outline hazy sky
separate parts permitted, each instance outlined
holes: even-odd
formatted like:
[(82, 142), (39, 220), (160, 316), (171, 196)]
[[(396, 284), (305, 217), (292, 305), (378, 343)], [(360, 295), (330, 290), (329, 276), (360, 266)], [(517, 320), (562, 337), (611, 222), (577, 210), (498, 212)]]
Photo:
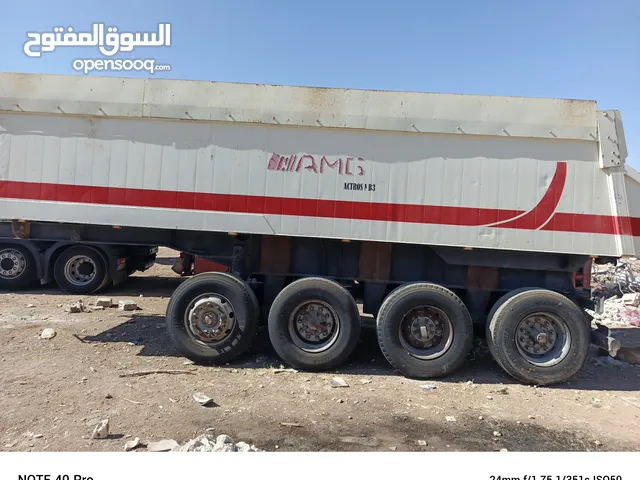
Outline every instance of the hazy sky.
[(629, 163), (640, 169), (640, 2), (632, 0), (539, 0), (534, 2), (494, 0), (408, 1), (345, 0), (301, 1), (287, 0), (244, 0), (70, 1), (4, 1), (0, 13), (0, 71), (77, 74), (70, 65), (74, 58), (99, 58), (98, 52), (85, 48), (59, 49), (35, 60), (22, 53), (27, 31), (51, 31), (53, 26), (71, 26), (78, 30), (89, 30), (93, 21), (119, 26), (121, 31), (154, 31), (160, 21), (172, 23), (172, 47), (146, 50), (143, 55), (171, 65), (172, 71), (154, 74), (159, 77), (297, 85), (583, 99), (596, 100), (600, 109), (618, 109), (622, 113), (629, 152)]

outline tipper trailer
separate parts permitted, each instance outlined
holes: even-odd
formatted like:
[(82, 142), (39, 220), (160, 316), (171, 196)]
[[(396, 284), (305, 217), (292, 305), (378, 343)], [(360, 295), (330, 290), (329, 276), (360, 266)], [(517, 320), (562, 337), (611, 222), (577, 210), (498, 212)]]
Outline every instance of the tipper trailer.
[(390, 364), (408, 377), (427, 378), (445, 375), (460, 367), (471, 349), (474, 327), (481, 329), (498, 364), (513, 377), (525, 383), (546, 384), (566, 381), (583, 366), (589, 347), (591, 298), (589, 280), (591, 261), (607, 262), (640, 252), (640, 175), (628, 165), (620, 113), (597, 110), (594, 101), (373, 91), (188, 81), (19, 74), (0, 74), (0, 219), (0, 282), (5, 288), (55, 278), (65, 290), (88, 294), (154, 259), (155, 246), (166, 246), (225, 265), (229, 271), (202, 273), (184, 280), (171, 297), (166, 312), (166, 328), (177, 350), (200, 363), (224, 364), (246, 351), (263, 317), (277, 355), (296, 368), (310, 370), (333, 369), (345, 361), (354, 349), (360, 333), (359, 300), (365, 313), (375, 314), (379, 345)]

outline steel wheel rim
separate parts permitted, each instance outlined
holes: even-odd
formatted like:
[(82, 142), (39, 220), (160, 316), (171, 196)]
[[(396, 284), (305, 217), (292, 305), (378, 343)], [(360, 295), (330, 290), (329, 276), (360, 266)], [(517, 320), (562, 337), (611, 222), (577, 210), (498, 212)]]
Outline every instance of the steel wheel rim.
[(557, 316), (546, 312), (536, 312), (522, 319), (517, 325), (515, 335), (515, 342), (519, 352), (527, 362), (539, 367), (548, 367), (558, 364), (568, 355), (571, 344), (571, 335), (565, 322)]
[(97, 266), (93, 259), (84, 255), (76, 255), (67, 260), (64, 270), (66, 280), (76, 286), (85, 286), (91, 283), (95, 278), (97, 274)]
[(331, 305), (321, 300), (310, 300), (301, 303), (294, 308), (289, 318), (289, 334), (294, 344), (303, 351), (311, 353), (319, 353), (327, 350), (336, 343), (340, 330), (340, 320), (338, 315)]
[(231, 302), (225, 297), (221, 295), (212, 293), (208, 293), (199, 296), (192, 300), (187, 307), (184, 314), (184, 325), (189, 336), (194, 340), (199, 343), (210, 347), (219, 344), (229, 338), (236, 324), (236, 319), (235, 310)]
[(0, 250), (0, 277), (8, 279), (16, 279), (22, 275), (26, 269), (27, 263), (25, 256), (18, 250), (11, 248)]
[(448, 316), (440, 309), (432, 306), (424, 305), (412, 308), (404, 314), (399, 326), (399, 336), (402, 347), (413, 357), (424, 360), (432, 360), (440, 357), (448, 351), (453, 341), (454, 335), (453, 326)]

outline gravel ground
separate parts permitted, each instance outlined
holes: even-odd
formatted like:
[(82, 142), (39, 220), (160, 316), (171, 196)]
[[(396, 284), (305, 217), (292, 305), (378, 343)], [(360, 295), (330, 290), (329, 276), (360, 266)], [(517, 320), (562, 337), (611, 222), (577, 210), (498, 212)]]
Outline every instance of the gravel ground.
[[(532, 388), (515, 383), (495, 364), (480, 341), (463, 369), (448, 378), (428, 382), (408, 380), (392, 370), (380, 353), (372, 328), (364, 328), (360, 345), (348, 363), (335, 372), (317, 373), (282, 371), (280, 361), (269, 346), (266, 331), (262, 331), (251, 351), (229, 366), (197, 367), (176, 354), (164, 330), (163, 316), (169, 296), (181, 280), (170, 269), (175, 252), (163, 248), (157, 266), (100, 295), (138, 302), (139, 310), (126, 312), (116, 309), (68, 314), (63, 308), (81, 299), (87, 305), (95, 302), (96, 298), (69, 296), (54, 288), (0, 294), (0, 449), (4, 451), (117, 451), (136, 436), (144, 443), (170, 438), (181, 444), (204, 433), (223, 434), (265, 450), (296, 451), (350, 450), (405, 451), (535, 451), (638, 450), (640, 446), (640, 368), (598, 356), (594, 351), (583, 370), (568, 384), (545, 388)], [(109, 437), (100, 440), (91, 438), (94, 426), (107, 417), (110, 421)], [(208, 395), (214, 402), (205, 408), (192, 399), (197, 391)], [(344, 379), (349, 387), (333, 388), (330, 383), (335, 375)], [(57, 334), (51, 339), (39, 338), (44, 328), (53, 328)], [(427, 383), (436, 389), (422, 389)]]

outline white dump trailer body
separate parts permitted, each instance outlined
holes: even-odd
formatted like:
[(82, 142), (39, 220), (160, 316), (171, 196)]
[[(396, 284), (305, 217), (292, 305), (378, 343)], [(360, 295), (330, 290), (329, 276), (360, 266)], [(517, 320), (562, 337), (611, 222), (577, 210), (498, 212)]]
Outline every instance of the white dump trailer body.
[(620, 115), (615, 111), (599, 112), (592, 101), (370, 91), (188, 81), (15, 74), (0, 73), (0, 218), (38, 221), (329, 238), (609, 256), (636, 255), (640, 252), (640, 175), (625, 164), (626, 150)]

